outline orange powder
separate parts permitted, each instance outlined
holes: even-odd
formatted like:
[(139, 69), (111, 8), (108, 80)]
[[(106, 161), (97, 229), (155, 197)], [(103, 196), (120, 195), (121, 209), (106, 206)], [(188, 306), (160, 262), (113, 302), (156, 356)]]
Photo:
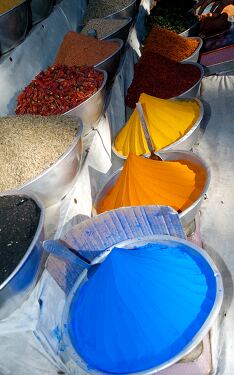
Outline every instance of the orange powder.
[(100, 213), (121, 207), (148, 205), (167, 205), (172, 207), (178, 211), (182, 211), (194, 203), (195, 200), (199, 197), (203, 190), (206, 182), (206, 177), (203, 169), (192, 163), (187, 161), (157, 161), (130, 154), (115, 184), (103, 199), (98, 202), (97, 207), (97, 212)]

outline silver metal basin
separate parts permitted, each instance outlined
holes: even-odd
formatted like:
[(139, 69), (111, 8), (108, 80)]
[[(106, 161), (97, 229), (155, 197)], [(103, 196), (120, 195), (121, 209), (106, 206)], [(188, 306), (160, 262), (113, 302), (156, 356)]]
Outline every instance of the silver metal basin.
[(124, 18), (131, 17), (133, 20), (137, 12), (137, 0), (135, 0), (127, 6), (120, 10), (108, 15), (109, 16), (103, 17), (106, 18)]
[[(203, 104), (199, 99), (189, 98), (187, 100), (194, 100), (199, 104), (200, 108), (200, 114), (197, 120), (188, 132), (178, 140), (167, 146), (156, 152), (167, 151), (171, 151), (176, 150), (187, 151), (191, 150), (193, 146), (197, 141), (199, 134), (201, 122), (203, 118), (204, 114), (204, 108)], [(128, 157), (121, 156), (116, 150), (113, 143), (112, 148), (112, 149), (115, 155), (122, 159), (126, 159)], [(177, 97), (179, 98), (172, 99), (170, 100), (177, 101), (183, 101), (187, 99), (185, 98), (186, 99), (181, 98)]]
[[(197, 165), (204, 170), (206, 177), (204, 188), (201, 194), (197, 200), (189, 207), (179, 214), (179, 216), (184, 228), (188, 227), (193, 221), (195, 217), (199, 210), (203, 200), (204, 195), (206, 194), (210, 183), (210, 172), (209, 168), (205, 162), (197, 155), (191, 152), (185, 151), (181, 151), (163, 151), (157, 152), (163, 160), (172, 161), (179, 160), (177, 161), (183, 160), (191, 162), (196, 165)], [(97, 210), (96, 212), (97, 205), (100, 200), (105, 197), (108, 192), (115, 184), (123, 168), (121, 168), (116, 171), (113, 174), (101, 189), (97, 195), (94, 202), (92, 212), (93, 216), (97, 215)]]
[(47, 17), (48, 17), (52, 10), (55, 3), (55, 0), (33, 0), (31, 1), (32, 19), (32, 23), (35, 24), (41, 21)]
[(189, 89), (183, 93), (178, 96), (180, 98), (196, 98), (197, 94), (198, 95), (201, 83), (202, 80), (204, 75), (204, 71), (203, 67), (199, 64), (195, 62), (182, 62), (182, 64), (190, 64), (198, 67), (201, 73), (201, 77), (200, 78), (197, 82), (196, 84), (195, 84)]
[(107, 58), (94, 66), (95, 68), (100, 69), (106, 71), (108, 75), (108, 79), (113, 79), (115, 75), (119, 65), (121, 57), (121, 52), (123, 45), (123, 41), (120, 39), (110, 39), (107, 41), (112, 42), (118, 44), (118, 47), (115, 52), (114, 52)]
[(103, 114), (105, 105), (106, 81), (107, 83), (107, 73), (99, 69), (98, 70), (102, 71), (104, 76), (102, 85), (96, 93), (82, 103), (76, 107), (64, 113), (63, 115), (68, 115), (81, 120), (83, 124), (83, 135), (87, 135), (92, 129), (99, 120)]
[(180, 35), (186, 37), (192, 37), (197, 35), (198, 28), (199, 26), (199, 22), (197, 22), (189, 28), (183, 32), (178, 35)]
[(77, 134), (74, 140), (63, 155), (51, 166), (40, 174), (34, 179), (19, 187), (19, 190), (23, 193), (32, 192), (38, 195), (43, 202), (46, 207), (48, 207), (60, 201), (69, 192), (71, 188), (74, 184), (80, 169), (82, 161), (82, 151), (83, 151), (81, 135), (82, 133), (82, 124), (79, 120), (79, 129)]
[(24, 40), (28, 30), (29, 22), (29, 13), (30, 9), (28, 0), (24, 0), (21, 4), (6, 12), (0, 15), (0, 55), (5, 53), (9, 51), (15, 47), (19, 44)]
[(201, 47), (202, 47), (203, 41), (201, 38), (197, 37), (189, 37), (188, 39), (192, 40), (196, 40), (200, 43), (199, 44), (197, 48), (192, 55), (182, 61), (183, 62), (197, 62), (198, 60)]
[(0, 319), (3, 319), (7, 317), (19, 307), (25, 301), (32, 290), (35, 286), (42, 263), (43, 251), (42, 243), (44, 239), (44, 220), (45, 210), (43, 204), (39, 199), (39, 198), (32, 193), (27, 193), (16, 191), (11, 191), (0, 193), (0, 196), (13, 195), (25, 195), (34, 200), (40, 209), (41, 213), (38, 227), (33, 240), (24, 256), (18, 265), (8, 278), (0, 285)]
[(125, 25), (121, 27), (111, 34), (108, 35), (103, 38), (100, 39), (102, 40), (107, 40), (117, 38), (123, 40), (124, 44), (125, 43), (128, 37), (129, 31), (133, 21), (131, 17), (129, 17), (125, 19), (129, 21), (125, 24)]

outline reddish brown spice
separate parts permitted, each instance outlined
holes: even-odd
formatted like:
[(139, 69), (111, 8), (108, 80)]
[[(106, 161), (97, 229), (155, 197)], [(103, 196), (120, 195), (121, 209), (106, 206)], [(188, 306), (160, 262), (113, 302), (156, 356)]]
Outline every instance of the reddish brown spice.
[(129, 88), (126, 99), (126, 104), (133, 109), (139, 99), (141, 93), (145, 93), (149, 95), (164, 99), (167, 99), (178, 96), (192, 87), (200, 79), (201, 75), (199, 68), (189, 64), (182, 64), (169, 59), (156, 53), (146, 52), (140, 59), (134, 68), (134, 77), (132, 83)]
[(28, 114), (41, 115), (45, 116), (62, 114), (77, 106), (90, 97), (99, 89), (103, 81), (103, 73), (87, 66), (79, 67), (75, 66), (71, 67), (60, 65), (50, 67), (45, 71), (40, 72), (35, 78), (18, 96), (17, 103), (16, 114), (21, 115)]

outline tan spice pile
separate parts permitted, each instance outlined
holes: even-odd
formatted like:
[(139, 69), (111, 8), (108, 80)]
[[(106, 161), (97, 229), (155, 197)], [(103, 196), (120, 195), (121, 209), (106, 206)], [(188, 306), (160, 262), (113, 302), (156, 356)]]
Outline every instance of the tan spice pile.
[(18, 5), (22, 3), (22, 0), (1, 0), (0, 3), (0, 14), (2, 14), (10, 10)]
[(70, 31), (65, 36), (54, 62), (55, 65), (80, 66), (85, 65), (92, 66), (97, 64), (107, 58), (114, 53), (117, 49), (119, 47), (117, 43), (106, 41), (99, 40), (93, 37), (85, 35)]
[(87, 35), (90, 30), (95, 30), (97, 34), (97, 38), (100, 39), (104, 38), (114, 33), (118, 30), (124, 26), (129, 22), (128, 19), (112, 19), (96, 18), (90, 20), (81, 31), (82, 34), (86, 34)]
[(0, 191), (4, 191), (10, 189), (18, 187), (32, 179), (49, 167), (63, 154), (75, 138), (78, 125), (77, 121), (67, 116), (56, 116), (52, 117), (36, 116), (8, 116), (4, 117), (0, 117)]
[(146, 39), (144, 48), (142, 53), (146, 52), (154, 52), (171, 59), (179, 62), (189, 57), (194, 53), (197, 48), (199, 44), (198, 40), (189, 38), (183, 37), (174, 32), (173, 31), (158, 27), (154, 27)]

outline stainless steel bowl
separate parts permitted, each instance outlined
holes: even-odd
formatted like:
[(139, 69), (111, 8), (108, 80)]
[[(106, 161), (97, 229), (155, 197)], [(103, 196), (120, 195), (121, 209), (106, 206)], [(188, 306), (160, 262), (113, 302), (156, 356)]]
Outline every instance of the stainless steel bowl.
[(123, 41), (120, 39), (110, 39), (107, 41), (112, 42), (118, 44), (118, 47), (111, 55), (101, 62), (95, 65), (94, 67), (98, 69), (104, 70), (106, 71), (108, 75), (108, 79), (113, 79), (115, 75), (119, 65), (121, 57), (121, 52), (123, 45)]
[(0, 196), (11, 195), (25, 195), (34, 200), (40, 209), (41, 213), (38, 227), (33, 240), (24, 256), (18, 265), (8, 278), (0, 285), (0, 320), (7, 317), (19, 307), (25, 301), (32, 290), (35, 286), (42, 263), (43, 251), (42, 243), (44, 239), (44, 220), (45, 210), (43, 205), (39, 198), (32, 193), (27, 193), (16, 191), (11, 191), (0, 193)]
[(87, 135), (92, 129), (102, 116), (104, 110), (105, 104), (106, 83), (107, 81), (107, 73), (99, 69), (102, 72), (104, 76), (102, 85), (96, 93), (82, 103), (76, 107), (64, 113), (63, 115), (67, 115), (81, 120), (83, 124), (83, 135)]
[(183, 62), (197, 62), (198, 60), (201, 47), (202, 47), (203, 41), (200, 37), (189, 37), (187, 39), (193, 40), (197, 40), (199, 43), (199, 44), (197, 48), (192, 55), (182, 61)]
[[(128, 37), (129, 31), (133, 21), (131, 17), (127, 17), (129, 18), (126, 18), (126, 24), (115, 31), (113, 33), (106, 36), (102, 38), (101, 39), (101, 40), (105, 40), (117, 38), (123, 40), (123, 42), (127, 42), (126, 41)], [(123, 19), (124, 21), (124, 18)]]
[[(191, 152), (185, 151), (181, 151), (163, 151), (157, 152), (163, 160), (171, 161), (179, 160), (177, 161), (183, 160), (191, 162), (196, 165), (203, 169), (205, 174), (206, 178), (205, 184), (202, 192), (198, 199), (189, 207), (179, 214), (179, 216), (184, 228), (185, 228), (191, 224), (195, 218), (195, 217), (199, 210), (203, 200), (203, 198), (207, 191), (210, 183), (210, 172), (209, 168), (205, 162), (197, 155)], [(94, 216), (98, 214), (96, 210), (98, 202), (105, 197), (108, 192), (115, 184), (123, 168), (121, 168), (116, 171), (113, 174), (101, 189), (97, 195), (94, 202), (92, 212)]]
[(30, 181), (18, 188), (22, 193), (32, 192), (38, 195), (43, 202), (46, 207), (48, 207), (60, 201), (69, 192), (71, 188), (74, 184), (80, 169), (82, 161), (82, 141), (81, 137), (82, 131), (82, 124), (79, 120), (79, 127), (78, 132), (74, 140), (63, 155), (52, 165), (47, 169)]
[(200, 79), (198, 80), (196, 84), (195, 84), (189, 89), (183, 93), (178, 96), (180, 98), (196, 98), (197, 94), (198, 95), (201, 83), (202, 80), (204, 75), (204, 71), (203, 67), (199, 64), (195, 62), (182, 62), (182, 64), (190, 64), (195, 66), (198, 67), (201, 73)]
[(32, 21), (33, 24), (39, 23), (41, 21), (47, 17), (48, 17), (52, 10), (55, 3), (55, 0), (31, 0)]
[(190, 28), (189, 28), (183, 32), (178, 35), (180, 35), (186, 37), (192, 37), (197, 35), (198, 30), (199, 26), (199, 22), (194, 23)]
[(5, 53), (9, 51), (15, 47), (19, 44), (24, 40), (28, 30), (29, 24), (29, 13), (30, 9), (28, 0), (24, 0), (21, 4), (2, 14), (0, 14), (0, 55)]
[(137, 12), (137, 0), (133, 0), (129, 5), (125, 7), (120, 10), (108, 15), (109, 16), (103, 17), (106, 18), (124, 18), (131, 17), (133, 20)]
[[(193, 146), (196, 142), (198, 138), (200, 129), (201, 122), (203, 118), (204, 114), (204, 108), (203, 104), (199, 99), (189, 98), (177, 98), (173, 99), (169, 99), (175, 101), (194, 100), (199, 104), (200, 108), (200, 112), (199, 116), (197, 120), (188, 132), (178, 140), (159, 150), (156, 152), (167, 151), (171, 151), (176, 150), (187, 151), (191, 150)], [(121, 156), (116, 150), (113, 143), (112, 148), (112, 149), (115, 155), (122, 159), (126, 159), (128, 157)]]

